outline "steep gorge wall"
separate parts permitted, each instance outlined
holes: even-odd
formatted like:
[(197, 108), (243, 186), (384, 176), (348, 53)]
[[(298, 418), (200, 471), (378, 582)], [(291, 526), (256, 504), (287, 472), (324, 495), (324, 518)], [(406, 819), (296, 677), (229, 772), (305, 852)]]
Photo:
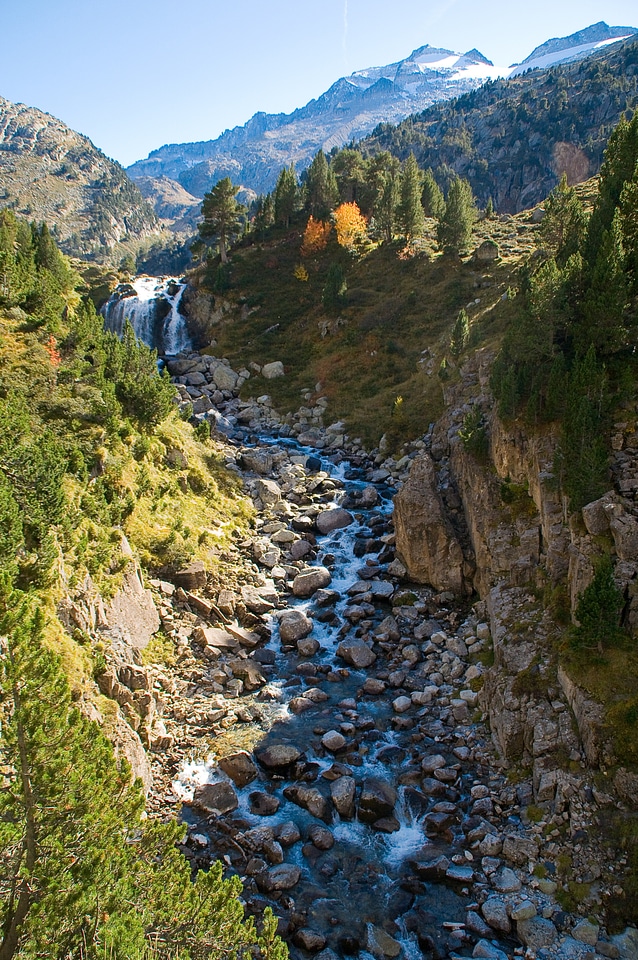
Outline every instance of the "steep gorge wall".
[[(565, 757), (592, 767), (613, 765), (614, 755), (605, 733), (603, 708), (581, 689), (565, 667), (558, 667), (556, 649), (563, 628), (555, 623), (540, 599), (544, 590), (564, 586), (573, 616), (578, 599), (593, 577), (595, 560), (603, 551), (613, 556), (615, 580), (625, 593), (625, 624), (634, 631), (638, 623), (638, 519), (636, 506), (638, 443), (635, 420), (630, 418), (614, 427), (612, 470), (614, 486), (603, 498), (570, 515), (553, 472), (557, 435), (550, 427), (533, 433), (520, 422), (505, 423), (498, 417), (488, 383), (493, 356), (490, 350), (478, 350), (464, 366), (457, 382), (445, 389), (446, 412), (433, 428), (428, 454), (434, 467), (429, 500), (437, 495), (445, 503), (445, 487), (453, 486), (461, 501), (463, 524), (472, 553), (465, 558), (474, 564), (473, 587), (487, 606), (494, 645), (494, 665), (487, 672), (481, 703), (489, 715), (494, 741), (505, 761), (531, 767), (536, 799), (558, 801), (566, 787)], [(479, 410), (488, 442), (485, 459), (474, 455), (459, 435), (469, 413)], [(397, 551), (406, 562), (416, 551), (410, 544), (410, 516), (401, 516), (409, 500), (402, 491), (396, 506)], [(435, 565), (430, 582), (439, 589), (442, 575)], [(438, 556), (445, 557), (445, 544), (439, 544)], [(463, 542), (453, 524), (453, 537)], [(435, 518), (436, 529), (445, 529)]]

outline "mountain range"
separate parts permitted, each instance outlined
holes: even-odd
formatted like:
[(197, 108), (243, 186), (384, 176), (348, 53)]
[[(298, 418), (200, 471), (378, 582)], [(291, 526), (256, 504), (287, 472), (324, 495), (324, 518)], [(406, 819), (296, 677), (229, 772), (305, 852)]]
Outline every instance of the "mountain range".
[(327, 152), (367, 136), (360, 144), (364, 153), (387, 148), (402, 159), (413, 149), (422, 166), (438, 167), (442, 183), (452, 170), (468, 177), (481, 202), (492, 196), (501, 212), (514, 211), (542, 200), (565, 169), (574, 183), (597, 172), (607, 136), (623, 112), (635, 106), (638, 82), (638, 30), (633, 27), (610, 27), (602, 21), (566, 38), (552, 39), (533, 50), (522, 63), (497, 67), (475, 49), (464, 54), (424, 45), (399, 62), (356, 72), (335, 82), (324, 94), (288, 115), (257, 113), (246, 124), (227, 131), (215, 140), (163, 146), (126, 170), (95, 147), (90, 140), (43, 111), (0, 98), (0, 202), (22, 216), (47, 221), (65, 253), (97, 259), (117, 260), (124, 254), (161, 237), (162, 227), (188, 238), (196, 229), (201, 198), (222, 176), (242, 185), (241, 201), (246, 202), (274, 186), (280, 169), (293, 161), (301, 172), (320, 148)]
[(320, 148), (328, 152), (372, 132), (379, 123), (396, 123), (441, 101), (446, 101), (481, 87), (486, 81), (509, 77), (586, 57), (596, 50), (636, 34), (636, 27), (610, 26), (601, 21), (566, 38), (552, 39), (538, 47), (520, 64), (496, 66), (475, 49), (463, 54), (427, 45), (419, 47), (403, 60), (384, 66), (365, 69), (338, 80), (321, 96), (288, 115), (257, 113), (245, 124), (226, 131), (214, 140), (162, 146), (126, 169), (130, 177), (166, 177), (176, 180), (192, 195), (201, 198), (221, 177), (230, 176), (234, 181), (261, 193), (271, 190), (282, 167), (293, 162), (301, 172)]

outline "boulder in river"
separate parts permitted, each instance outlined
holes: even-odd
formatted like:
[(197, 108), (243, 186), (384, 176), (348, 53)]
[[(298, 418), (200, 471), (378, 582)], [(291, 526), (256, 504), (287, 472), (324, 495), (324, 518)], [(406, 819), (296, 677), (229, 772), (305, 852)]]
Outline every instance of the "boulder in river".
[(341, 642), (337, 647), (336, 654), (357, 669), (365, 669), (376, 661), (376, 656), (372, 650), (362, 641), (353, 639), (349, 639)]
[(319, 589), (327, 587), (331, 581), (331, 575), (328, 569), (322, 566), (307, 568), (300, 572), (295, 578), (293, 582), (293, 592), (294, 596), (302, 598), (309, 598)]
[(206, 813), (219, 815), (231, 812), (238, 808), (238, 798), (231, 784), (225, 781), (214, 783), (209, 783), (197, 786), (195, 789), (192, 804)]
[(355, 804), (356, 782), (351, 776), (343, 776), (332, 782), (330, 787), (333, 803), (340, 817), (344, 819), (353, 819), (355, 812)]
[(301, 784), (289, 785), (284, 790), (284, 796), (292, 802), (305, 809), (315, 817), (323, 820), (327, 822), (330, 816), (330, 802), (328, 798), (324, 796), (318, 788)]
[(257, 769), (249, 753), (242, 751), (219, 760), (219, 766), (234, 783), (241, 789), (256, 778), (258, 774)]
[(256, 757), (261, 766), (269, 770), (280, 770), (289, 767), (294, 763), (301, 758), (302, 754), (300, 750), (293, 745), (284, 743), (272, 743), (256, 751)]
[(364, 781), (359, 802), (359, 819), (364, 822), (371, 823), (392, 814), (397, 798), (397, 793), (394, 787), (386, 781), (375, 777), (369, 777)]
[(291, 609), (286, 611), (281, 617), (279, 626), (281, 641), (286, 644), (294, 644), (310, 634), (313, 628), (313, 621), (300, 610)]
[(336, 508), (323, 511), (317, 515), (315, 522), (317, 529), (319, 533), (325, 535), (334, 531), (348, 526), (354, 522), (354, 517), (347, 510), (340, 508)]

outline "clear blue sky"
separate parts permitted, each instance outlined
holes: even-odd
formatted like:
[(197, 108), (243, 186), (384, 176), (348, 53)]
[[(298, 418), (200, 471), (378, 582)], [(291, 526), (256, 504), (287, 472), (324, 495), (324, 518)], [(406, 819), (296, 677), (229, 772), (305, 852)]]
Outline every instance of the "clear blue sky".
[(212, 139), (228, 127), (244, 123), (256, 112), (289, 112), (324, 92), (336, 79), (355, 70), (404, 58), (415, 48), (427, 43), (462, 52), (474, 47), (498, 65), (522, 61), (536, 45), (552, 37), (565, 36), (602, 19), (611, 25), (638, 25), (637, 0), (536, 0), (532, 4), (511, 0), (230, 0), (4, 0), (1, 19), (0, 96), (46, 110), (88, 137), (107, 154), (126, 165), (165, 143)]

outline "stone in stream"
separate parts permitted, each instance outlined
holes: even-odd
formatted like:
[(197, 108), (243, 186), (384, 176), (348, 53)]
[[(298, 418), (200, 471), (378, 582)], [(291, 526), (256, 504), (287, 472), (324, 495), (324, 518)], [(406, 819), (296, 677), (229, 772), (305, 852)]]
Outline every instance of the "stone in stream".
[(343, 776), (331, 783), (330, 789), (333, 803), (340, 817), (349, 820), (353, 818), (355, 813), (355, 804), (356, 782), (351, 776)]
[(428, 860), (416, 861), (411, 861), (410, 866), (418, 877), (423, 880), (430, 881), (439, 881), (444, 879), (450, 866), (450, 860), (446, 857), (442, 855)]
[(309, 542), (306, 540), (301, 539), (292, 544), (290, 550), (290, 556), (292, 560), (300, 560), (306, 557), (311, 552), (312, 548)]
[(287, 610), (280, 618), (279, 626), (280, 636), (283, 643), (288, 644), (293, 644), (309, 635), (313, 628), (313, 621), (300, 610)]
[(354, 517), (347, 511), (341, 508), (327, 509), (318, 514), (315, 520), (316, 527), (320, 534), (325, 535), (334, 531), (348, 526), (354, 522)]
[(334, 730), (330, 730), (324, 734), (321, 741), (324, 748), (332, 752), (336, 752), (343, 749), (347, 743), (346, 738), (340, 733)]
[(401, 696), (396, 698), (392, 703), (393, 710), (397, 713), (401, 714), (408, 710), (412, 706), (412, 702), (411, 698), (405, 696)]
[(266, 679), (261, 672), (257, 663), (248, 657), (247, 658), (234, 660), (230, 661), (228, 665), (232, 672), (234, 677), (241, 680), (245, 690), (250, 691), (258, 689), (266, 683)]
[(327, 587), (332, 578), (330, 573), (325, 567), (320, 566), (307, 568), (298, 574), (293, 581), (293, 592), (294, 596), (302, 598), (309, 598), (319, 589)]
[(244, 751), (225, 757), (219, 761), (219, 766), (240, 789), (255, 779), (258, 775), (257, 769), (249, 754)]
[(380, 960), (395, 960), (401, 953), (402, 949), (401, 944), (387, 933), (382, 927), (370, 925), (368, 928), (367, 947), (368, 952)]
[(319, 589), (313, 596), (313, 602), (315, 606), (320, 608), (334, 606), (340, 599), (339, 591), (323, 589)]
[(272, 867), (264, 874), (256, 878), (258, 885), (267, 892), (288, 890), (293, 888), (298, 883), (301, 876), (301, 869), (296, 866), (288, 864), (283, 864)]
[(336, 654), (356, 669), (365, 669), (376, 661), (376, 656), (372, 650), (362, 641), (353, 639), (348, 639), (341, 642), (336, 649)]
[(298, 641), (296, 645), (299, 655), (305, 657), (312, 657), (320, 650), (320, 644), (315, 638), (307, 637)]
[(315, 817), (322, 820), (328, 821), (330, 814), (330, 800), (322, 794), (318, 788), (299, 784), (286, 787), (283, 792), (285, 797), (292, 802), (305, 809)]
[(397, 798), (397, 790), (388, 782), (375, 777), (369, 777), (364, 781), (359, 801), (358, 815), (360, 820), (367, 823), (371, 823), (392, 814)]
[(326, 938), (321, 934), (313, 930), (306, 928), (301, 928), (294, 933), (293, 942), (296, 946), (300, 947), (310, 953), (316, 953), (324, 948), (326, 944)]
[(269, 770), (282, 770), (290, 766), (302, 757), (302, 752), (296, 747), (290, 744), (282, 743), (272, 743), (255, 751), (255, 755), (260, 765)]
[(317, 824), (314, 824), (310, 826), (308, 833), (309, 838), (315, 847), (322, 851), (330, 850), (334, 845), (334, 838), (330, 830)]
[(362, 687), (363, 694), (377, 696), (381, 694), (385, 691), (387, 685), (384, 681), (374, 678), (367, 678)]
[(214, 783), (201, 784), (195, 788), (192, 805), (197, 808), (209, 814), (220, 815), (231, 812), (238, 808), (238, 798), (231, 784), (225, 781)]
[(283, 847), (291, 847), (301, 839), (301, 835), (298, 826), (292, 821), (286, 821), (280, 824), (276, 831), (276, 838)]

